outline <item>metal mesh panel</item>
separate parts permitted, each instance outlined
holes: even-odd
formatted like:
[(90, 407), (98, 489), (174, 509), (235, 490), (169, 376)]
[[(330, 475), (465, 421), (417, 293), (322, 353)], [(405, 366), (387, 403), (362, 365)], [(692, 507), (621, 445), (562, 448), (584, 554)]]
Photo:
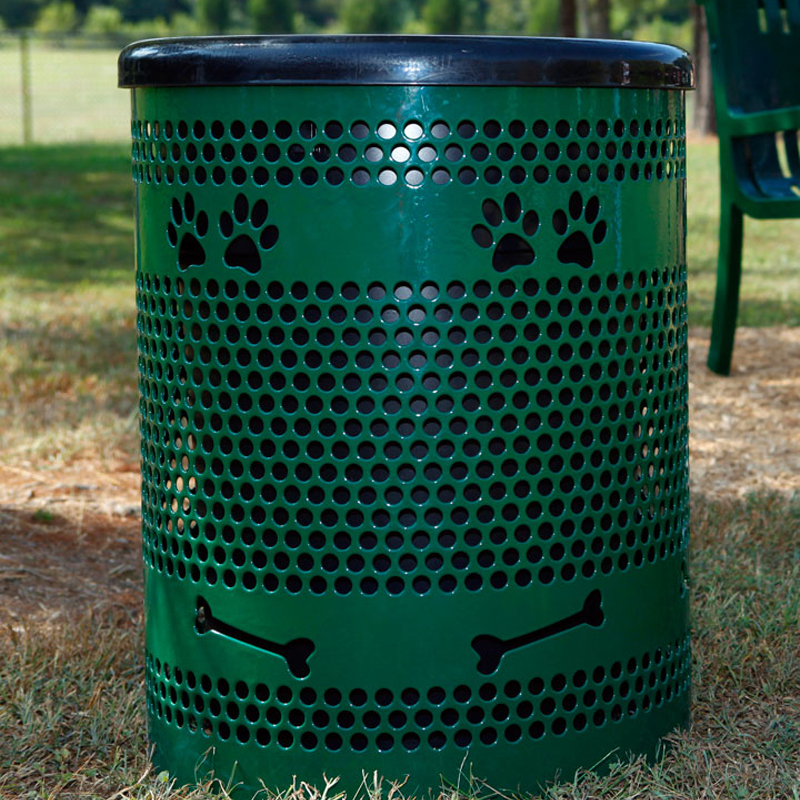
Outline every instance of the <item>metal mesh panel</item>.
[(685, 172), (682, 99), (664, 91), (372, 87), (259, 89), (134, 90), (133, 169), (139, 205), (137, 293), (140, 363), (144, 536), (148, 615), (148, 701), (157, 761), (191, 781), (197, 760), (221, 774), (235, 767), (244, 791), (328, 772), (356, 786), (363, 768), (429, 785), (456, 774), (466, 760), (500, 786), (525, 786), (600, 760), (612, 749), (653, 753), (660, 736), (688, 719), (687, 556), (688, 541)]

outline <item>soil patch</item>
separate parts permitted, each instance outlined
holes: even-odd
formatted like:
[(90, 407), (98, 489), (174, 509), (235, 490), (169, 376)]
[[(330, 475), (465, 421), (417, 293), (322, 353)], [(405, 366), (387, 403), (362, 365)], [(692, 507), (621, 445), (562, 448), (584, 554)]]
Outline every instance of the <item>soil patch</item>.
[(0, 466), (0, 623), (34, 617), (41, 622), (52, 622), (78, 612), (106, 612), (117, 608), (134, 617), (140, 613), (142, 580), (141, 529), (138, 464), (134, 461), (121, 460), (104, 468), (98, 463), (83, 461), (66, 465), (56, 470), (33, 466)]

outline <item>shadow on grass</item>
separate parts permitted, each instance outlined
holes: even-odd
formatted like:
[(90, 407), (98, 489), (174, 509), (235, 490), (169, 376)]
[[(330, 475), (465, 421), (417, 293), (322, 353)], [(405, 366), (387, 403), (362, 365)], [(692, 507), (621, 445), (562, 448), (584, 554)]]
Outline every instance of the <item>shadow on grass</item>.
[[(787, 297), (783, 299), (745, 296), (743, 292), (740, 298), (737, 326), (752, 327), (769, 327), (777, 324), (791, 326), (800, 325), (800, 297)], [(711, 323), (714, 300), (713, 293), (702, 291), (693, 292), (690, 283), (688, 304), (689, 310), (689, 324), (708, 327)]]
[(76, 145), (21, 147), (0, 149), (0, 347), (0, 410), (6, 442), (34, 437), (74, 438), (81, 425), (93, 431), (105, 425), (110, 438), (121, 420), (128, 420), (136, 404), (136, 342), (133, 261), (133, 208), (128, 148), (124, 145), (84, 144)]
[(0, 507), (0, 519), (5, 533), (0, 588), (0, 620), (6, 622), (12, 617), (52, 618), (57, 614), (68, 616), (109, 608), (124, 609), (129, 616), (138, 616), (141, 606), (140, 518), (136, 515), (112, 517), (99, 508), (95, 500), (95, 485), (69, 486), (57, 480), (38, 491), (44, 496), (32, 498), (23, 508)]
[(129, 148), (125, 145), (80, 144), (71, 145), (0, 148), (0, 263), (4, 273), (31, 282), (70, 284), (86, 281), (132, 282), (133, 244), (133, 208)]

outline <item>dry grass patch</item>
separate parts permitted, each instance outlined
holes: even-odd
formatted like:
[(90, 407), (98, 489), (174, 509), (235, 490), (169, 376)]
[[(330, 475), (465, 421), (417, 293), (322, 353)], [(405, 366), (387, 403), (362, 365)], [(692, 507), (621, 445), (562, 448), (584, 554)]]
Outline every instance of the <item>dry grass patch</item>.
[[(797, 542), (800, 507), (776, 495), (713, 501), (695, 497), (693, 534), (694, 720), (690, 731), (672, 735), (666, 756), (652, 766), (641, 760), (617, 763), (605, 776), (585, 772), (546, 789), (539, 797), (555, 800), (626, 798), (797, 800), (800, 794), (800, 640), (797, 635), (800, 616), (800, 549)], [(90, 593), (74, 598), (68, 612), (54, 599), (52, 613), (8, 620), (0, 635), (0, 797), (124, 800), (199, 800), (213, 796), (210, 786), (191, 789), (173, 788), (167, 776), (150, 773), (146, 756), (141, 627), (138, 592), (114, 598), (114, 574), (106, 578), (111, 602), (100, 605)], [(443, 800), (486, 797), (493, 788), (465, 777), (456, 793), (451, 787), (433, 792)], [(403, 790), (383, 782), (378, 790), (370, 777), (362, 793), (365, 798), (404, 799)], [(302, 785), (302, 775), (280, 800), (321, 800), (321, 791)], [(335, 786), (328, 788), (326, 800), (336, 797)], [(130, 564), (139, 564), (139, 553), (131, 553)]]

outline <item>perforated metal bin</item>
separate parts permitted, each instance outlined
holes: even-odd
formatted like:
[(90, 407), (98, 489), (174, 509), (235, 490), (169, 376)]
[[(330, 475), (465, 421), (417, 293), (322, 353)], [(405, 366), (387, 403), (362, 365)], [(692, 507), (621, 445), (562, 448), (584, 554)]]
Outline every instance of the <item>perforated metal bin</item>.
[(653, 754), (662, 735), (688, 721), (690, 673), (686, 571), (688, 529), (684, 90), (692, 85), (691, 65), (682, 51), (651, 44), (513, 38), (257, 37), (145, 41), (122, 52), (119, 84), (132, 88), (147, 644), (147, 702), (155, 762), (185, 782), (212, 771), (239, 784), (239, 794), (337, 775), (351, 792), (373, 769), (417, 792), (467, 770), (498, 787), (533, 789), (541, 782), (601, 762), (610, 752)]

